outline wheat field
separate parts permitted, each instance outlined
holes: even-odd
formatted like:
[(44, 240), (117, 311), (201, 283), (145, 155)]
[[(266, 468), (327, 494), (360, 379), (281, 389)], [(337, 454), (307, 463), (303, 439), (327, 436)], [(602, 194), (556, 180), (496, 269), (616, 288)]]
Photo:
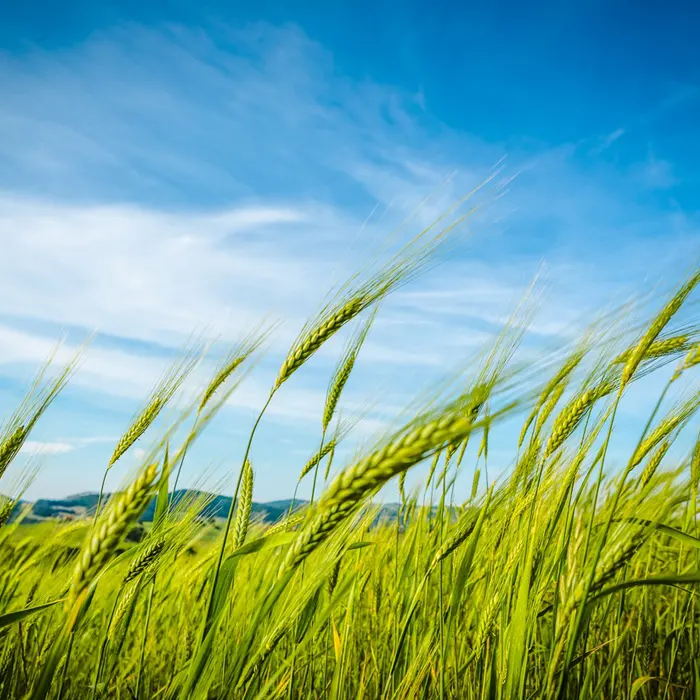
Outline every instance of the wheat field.
[[(518, 698), (700, 698), (700, 535), (697, 522), (700, 443), (698, 436), (700, 329), (692, 299), (700, 272), (692, 274), (645, 317), (625, 326), (606, 317), (553, 357), (518, 359), (529, 312), (522, 308), (464, 372), (409, 409), (401, 423), (343, 464), (335, 458), (336, 444), (352, 436), (352, 425), (339, 419), (344, 389), (381, 301), (430, 265), (441, 238), (419, 236), (371, 275), (353, 278), (302, 329), (283, 362), (250, 433), (243, 460), (231, 479), (234, 499), (225, 522), (211, 523), (206, 494), (172, 500), (187, 452), (238, 386), (237, 378), (265, 344), (268, 331), (251, 335), (230, 351), (202, 391), (166, 430), (154, 435), (155, 419), (182, 386), (199, 356), (187, 353), (153, 390), (119, 440), (104, 474), (148, 434), (153, 444), (123, 490), (101, 499), (93, 514), (75, 521), (22, 524), (26, 511), (17, 504), (33, 474), (7, 479), (30, 432), (78, 368), (74, 362), (51, 375), (49, 362), (0, 432), (0, 629), (0, 693), (3, 698), (183, 700), (276, 698), (494, 700)], [(312, 498), (270, 527), (250, 517), (256, 485), (255, 434), (268, 406), (324, 343), (348, 325), (353, 330), (329, 382), (325, 409), (318, 419), (318, 453), (293, 469), (312, 484)], [(619, 459), (620, 416), (632, 386), (661, 386), (649, 413), (626, 439), (625, 459)], [(379, 518), (382, 486), (394, 481), (402, 496), (397, 519)], [(129, 541), (128, 533), (154, 500), (156, 513), (141, 542)], [(489, 453), (495, 442), (510, 455), (506, 469), (489, 476)], [(521, 431), (511, 445), (499, 441), (499, 426), (517, 420)], [(409, 490), (406, 475), (416, 467), (426, 477)]]

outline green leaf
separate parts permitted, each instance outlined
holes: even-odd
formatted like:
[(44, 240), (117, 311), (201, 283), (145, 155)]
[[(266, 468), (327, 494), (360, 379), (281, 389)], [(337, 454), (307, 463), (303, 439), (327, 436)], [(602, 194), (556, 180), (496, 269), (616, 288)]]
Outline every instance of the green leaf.
[(629, 700), (634, 700), (637, 694), (645, 684), (652, 680), (659, 680), (655, 677), (649, 676), (643, 676), (636, 679), (631, 686)]
[(297, 533), (293, 532), (279, 532), (269, 536), (265, 536), (252, 540), (238, 548), (231, 554), (229, 558), (242, 556), (248, 554), (261, 551), (272, 547), (288, 545), (295, 538)]
[(450, 639), (451, 630), (455, 620), (456, 613), (459, 609), (463, 592), (471, 571), (477, 544), (479, 540), (486, 515), (491, 496), (492, 489), (490, 489), (473, 531), (469, 537), (468, 545), (457, 569), (454, 580), (449, 610), (449, 615), (447, 629), (447, 638)]
[(229, 591), (233, 583), (235, 573), (239, 560), (234, 554), (223, 562), (220, 571), (217, 583), (217, 587), (213, 596), (213, 603), (210, 617), (207, 621), (207, 627), (217, 620), (221, 612), (228, 597)]
[(168, 508), (168, 502), (169, 498), (168, 494), (169, 484), (169, 452), (168, 445), (166, 442), (163, 468), (161, 472), (159, 487), (157, 496), (153, 521), (153, 531), (156, 532), (162, 527)]
[(642, 579), (636, 579), (625, 581), (602, 590), (588, 600), (589, 605), (601, 598), (625, 589), (653, 585), (663, 585), (676, 586), (683, 583), (700, 583), (700, 572), (692, 572), (694, 573), (684, 575), (674, 574), (661, 575)]
[(295, 641), (298, 646), (307, 632), (316, 610), (321, 592), (321, 586), (319, 585), (316, 589), (303, 608), (298, 622)]
[(375, 545), (373, 542), (359, 541), (351, 544), (347, 547), (347, 551), (358, 549), (361, 549), (367, 547)]
[(697, 538), (683, 531), (668, 525), (658, 522), (644, 519), (634, 518), (626, 518), (622, 519), (616, 519), (612, 522), (629, 522), (656, 530), (673, 538), (682, 543), (700, 550), (700, 539)]
[(44, 604), (10, 612), (0, 615), (0, 629), (22, 620), (28, 617), (51, 607), (64, 600), (60, 599)]

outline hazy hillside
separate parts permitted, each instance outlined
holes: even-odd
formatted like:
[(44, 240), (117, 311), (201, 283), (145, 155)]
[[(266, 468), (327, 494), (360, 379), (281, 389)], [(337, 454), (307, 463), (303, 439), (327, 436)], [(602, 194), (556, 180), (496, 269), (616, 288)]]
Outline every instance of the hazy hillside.
[[(98, 502), (98, 493), (85, 492), (54, 500), (40, 499), (34, 502), (20, 501), (15, 508), (13, 516), (17, 514), (21, 508), (28, 504), (32, 506), (31, 512), (24, 519), (24, 523), (35, 523), (50, 519), (73, 519), (85, 517), (93, 512)], [(251, 517), (270, 524), (275, 522), (288, 512), (292, 502), (290, 498), (262, 503), (252, 502)], [(215, 518), (226, 518), (231, 505), (231, 496), (215, 495), (202, 513), (202, 517)], [(395, 519), (398, 512), (398, 504), (385, 504), (380, 513), (380, 517)], [(206, 496), (205, 492), (190, 490), (177, 490), (173, 500), (178, 503), (183, 497)], [(155, 498), (144, 512), (140, 519), (144, 522), (152, 522), (155, 509)], [(295, 504), (295, 509), (307, 502), (298, 499)]]

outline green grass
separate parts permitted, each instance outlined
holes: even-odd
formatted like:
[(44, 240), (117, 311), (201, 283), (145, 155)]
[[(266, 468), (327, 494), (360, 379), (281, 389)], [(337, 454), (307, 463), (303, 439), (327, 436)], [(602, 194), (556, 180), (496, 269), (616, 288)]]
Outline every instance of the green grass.
[[(168, 493), (189, 448), (237, 385), (229, 380), (260, 344), (248, 339), (242, 359), (181, 414), (147, 456), (128, 488), (114, 496), (96, 513), (76, 522), (23, 525), (21, 513), (0, 527), (0, 689), (2, 698), (246, 699), (261, 698), (423, 698), (473, 700), (524, 698), (700, 698), (700, 543), (697, 520), (700, 443), (698, 439), (697, 324), (685, 317), (682, 328), (674, 328), (675, 315), (699, 280), (697, 273), (646, 325), (623, 332), (608, 320), (555, 359), (518, 364), (518, 349), (529, 311), (521, 312), (463, 377), (415, 405), (403, 424), (342, 469), (331, 483), (322, 479), (333, 450), (309, 471), (316, 484), (316, 499), (278, 526), (248, 525), (253, 479), (248, 471), (231, 508), (227, 527), (214, 528), (198, 516), (207, 500), (196, 496), (171, 505)], [(620, 418), (630, 386), (665, 367), (678, 369), (632, 437), (623, 464), (611, 459), (608, 446), (619, 443)], [(343, 295), (297, 338), (283, 367), (285, 381), (326, 339), (354, 318)], [(375, 523), (375, 497), (386, 483), (423, 464), (429, 479), (402, 499), (400, 520)], [(21, 425), (33, 425), (47, 406), (38, 391), (43, 375), (0, 435), (0, 452)], [(124, 538), (152, 497), (157, 500), (154, 521), (139, 544)], [(510, 449), (509, 465), (489, 481), (489, 450), (497, 439), (500, 454)], [(505, 444), (500, 425), (517, 418), (524, 422), (521, 444)], [(361, 350), (367, 324), (340, 358), (340, 369)], [(381, 298), (382, 289), (371, 283), (357, 288), (374, 295), (356, 316)], [(332, 415), (319, 416), (319, 445), (323, 445)], [(333, 379), (328, 388), (334, 406), (343, 400)], [(30, 477), (18, 480), (11, 498), (18, 500)], [(189, 432), (177, 448), (173, 440), (183, 426)], [(390, 266), (392, 290), (401, 266)], [(254, 429), (248, 445), (254, 471)]]

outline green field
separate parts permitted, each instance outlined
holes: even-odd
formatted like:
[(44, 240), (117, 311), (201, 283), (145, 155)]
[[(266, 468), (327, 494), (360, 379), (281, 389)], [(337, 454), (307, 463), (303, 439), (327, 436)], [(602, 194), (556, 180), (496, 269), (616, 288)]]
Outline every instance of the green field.
[[(353, 280), (301, 330), (273, 385), (269, 401), (324, 342), (347, 324), (358, 324), (329, 382), (325, 412), (319, 418), (319, 455), (297, 466), (301, 478), (313, 481), (313, 498), (271, 527), (250, 517), (255, 488), (255, 432), (253, 428), (228, 518), (215, 527), (206, 517), (207, 495), (169, 500), (191, 442), (206, 439), (206, 426), (236, 387), (237, 376), (255, 357), (266, 337), (253, 335), (230, 352), (201, 396), (159, 437), (124, 490), (103, 500), (95, 512), (74, 520), (24, 524), (19, 499), (32, 474), (11, 483), (5, 478), (24, 441), (73, 372), (72, 364), (53, 379), (42, 373), (0, 433), (0, 604), (0, 697), (93, 699), (414, 698), (474, 700), (524, 698), (700, 698), (700, 543), (697, 520), (700, 443), (697, 436), (699, 333), (691, 295), (700, 280), (698, 271), (655, 307), (643, 324), (622, 312), (599, 323), (558, 354), (521, 362), (519, 352), (529, 313), (526, 304), (463, 373), (415, 404), (399, 426), (346, 464), (333, 464), (336, 443), (349, 435), (337, 418), (344, 388), (380, 300), (417, 272), (434, 249), (420, 241), (366, 280)], [(109, 467), (130, 450), (175, 395), (198, 358), (189, 354), (163, 378), (117, 444)], [(633, 434), (621, 435), (620, 417), (631, 390), (641, 383), (660, 388)], [(502, 424), (516, 420), (522, 429), (511, 444), (497, 444), (511, 455), (506, 469), (489, 477), (489, 456)], [(397, 479), (401, 495), (399, 518), (377, 518), (380, 488)], [(155, 511), (140, 540), (128, 534), (155, 498)], [(404, 475), (416, 466), (426, 477), (409, 492)], [(456, 487), (456, 477), (464, 473), (472, 486)], [(614, 461), (607, 448), (618, 445)]]

